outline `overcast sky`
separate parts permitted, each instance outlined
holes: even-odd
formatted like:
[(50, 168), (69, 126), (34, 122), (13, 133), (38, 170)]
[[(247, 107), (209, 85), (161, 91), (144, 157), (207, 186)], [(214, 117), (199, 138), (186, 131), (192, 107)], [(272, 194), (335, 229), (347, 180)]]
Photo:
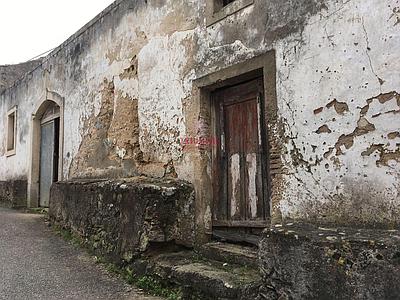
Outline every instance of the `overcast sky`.
[(56, 47), (64, 41), (114, 1), (112, 0), (6, 0), (0, 2), (0, 65), (17, 63), (26, 61), (46, 51)]

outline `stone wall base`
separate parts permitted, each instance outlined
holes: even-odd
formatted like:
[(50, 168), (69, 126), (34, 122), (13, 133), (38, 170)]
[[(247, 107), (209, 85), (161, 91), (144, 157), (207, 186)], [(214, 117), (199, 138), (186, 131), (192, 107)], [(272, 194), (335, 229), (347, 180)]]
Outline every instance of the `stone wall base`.
[(139, 177), (137, 178), (114, 181), (72, 181), (56, 183), (52, 185), (49, 213), (50, 219), (55, 223), (81, 236), (97, 254), (117, 263), (124, 262), (130, 262), (150, 247), (152, 243), (162, 243), (171, 242), (191, 248), (194, 244), (194, 190), (192, 186), (185, 182), (173, 180), (158, 180)]
[(348, 228), (325, 228), (302, 224), (280, 225), (265, 232), (265, 236), (260, 245), (260, 252), (261, 264), (264, 281), (262, 294), (269, 299), (398, 299), (400, 292), (400, 232), (396, 230), (371, 230)]
[(4, 207), (13, 208), (19, 208), (27, 206), (27, 180), (13, 180), (11, 181), (0, 181), (0, 206)]

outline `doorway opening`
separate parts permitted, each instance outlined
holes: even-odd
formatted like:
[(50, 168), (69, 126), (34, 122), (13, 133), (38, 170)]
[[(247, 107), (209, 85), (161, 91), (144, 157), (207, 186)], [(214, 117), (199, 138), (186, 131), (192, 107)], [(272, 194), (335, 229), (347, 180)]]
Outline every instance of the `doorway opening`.
[(191, 122), (187, 130), (201, 137), (211, 137), (217, 141), (216, 145), (192, 150), (195, 166), (200, 172), (196, 172), (194, 179), (196, 190), (196, 208), (197, 240), (199, 244), (204, 244), (215, 238), (228, 241), (244, 242), (253, 244), (257, 242), (263, 229), (270, 226), (272, 219), (280, 218), (278, 208), (281, 198), (279, 189), (284, 171), (282, 161), (281, 136), (270, 133), (279, 130), (278, 109), (276, 90), (276, 64), (275, 51), (271, 50), (263, 54), (227, 67), (194, 80), (193, 93), (197, 99), (188, 112), (198, 112), (197, 122)]
[(64, 99), (55, 92), (46, 91), (45, 100), (39, 104), (32, 117), (31, 145), (31, 149), (30, 153), (31, 157), (31, 163), (28, 181), (28, 207), (33, 208), (42, 207), (46, 208), (50, 205), (50, 191), (51, 187), (54, 182), (62, 181), (63, 177), (63, 132), (63, 124), (64, 116), (63, 112), (64, 104)]
[(215, 90), (210, 96), (214, 107), (214, 122), (215, 132), (220, 141), (215, 151), (213, 166), (214, 171), (213, 186), (213, 237), (220, 239), (254, 244), (258, 242), (258, 236), (264, 228), (268, 227), (269, 209), (269, 193), (267, 164), (268, 160), (267, 145), (267, 134), (265, 125), (264, 102), (264, 91), (263, 78), (259, 77), (234, 85)]
[(60, 107), (52, 101), (47, 108), (41, 120), (40, 133), (40, 162), (39, 185), (39, 206), (45, 208), (49, 207), (50, 197), (50, 189), (52, 184), (58, 181), (59, 175), (59, 159), (60, 127)]

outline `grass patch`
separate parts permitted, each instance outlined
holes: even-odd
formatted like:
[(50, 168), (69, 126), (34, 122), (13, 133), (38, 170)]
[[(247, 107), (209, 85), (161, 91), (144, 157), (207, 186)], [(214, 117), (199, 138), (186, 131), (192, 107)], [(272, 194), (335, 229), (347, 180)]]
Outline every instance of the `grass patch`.
[(135, 285), (142, 289), (147, 291), (151, 291), (152, 294), (156, 296), (160, 296), (165, 297), (169, 300), (178, 300), (182, 299), (182, 291), (179, 289), (172, 289), (169, 287), (165, 287), (165, 286), (161, 281), (156, 278), (149, 276), (143, 276), (136, 279)]
[(164, 283), (159, 279), (155, 277), (146, 275), (144, 276), (137, 276), (132, 268), (128, 266), (124, 268), (108, 262), (101, 258), (96, 258), (96, 262), (104, 265), (107, 271), (117, 275), (124, 279), (127, 283), (135, 286), (141, 289), (154, 296), (164, 297), (169, 300), (178, 300), (182, 299), (182, 291), (178, 288), (174, 288)]
[(60, 236), (65, 240), (77, 247), (85, 247), (85, 244), (82, 238), (77, 235), (73, 234), (71, 231), (61, 227), (62, 226), (56, 225), (52, 227), (54, 228), (53, 229), (56, 234)]
[(24, 208), (26, 209), (22, 209), (27, 213), (34, 214), (47, 215), (48, 213), (48, 208)]
[(151, 295), (156, 296), (164, 297), (169, 300), (181, 300), (183, 295), (180, 288), (172, 287), (163, 282), (160, 279), (153, 276), (146, 275), (144, 276), (137, 276), (132, 268), (128, 266), (124, 268), (112, 263), (107, 262), (104, 258), (95, 257), (97, 263), (102, 264), (109, 273), (115, 274), (119, 276), (130, 285), (133, 285), (143, 290)]

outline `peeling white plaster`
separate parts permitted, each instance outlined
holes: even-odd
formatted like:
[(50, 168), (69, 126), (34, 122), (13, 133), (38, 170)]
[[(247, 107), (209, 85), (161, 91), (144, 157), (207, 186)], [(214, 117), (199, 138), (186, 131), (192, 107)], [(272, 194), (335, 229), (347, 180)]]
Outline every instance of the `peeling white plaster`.
[(240, 199), (238, 199), (238, 193), (240, 196), (240, 155), (236, 153), (231, 156), (230, 161), (230, 170), (231, 182), (232, 186), (230, 187), (232, 195), (231, 196), (230, 202), (231, 208), (231, 215), (232, 217), (236, 215), (238, 207), (239, 204), (240, 206)]
[(249, 153), (251, 154), (247, 154), (246, 159), (247, 164), (249, 181), (248, 188), (248, 197), (250, 204), (250, 212), (252, 217), (255, 218), (257, 217), (257, 205), (258, 201), (257, 192), (256, 182), (257, 176), (257, 154), (255, 153)]

